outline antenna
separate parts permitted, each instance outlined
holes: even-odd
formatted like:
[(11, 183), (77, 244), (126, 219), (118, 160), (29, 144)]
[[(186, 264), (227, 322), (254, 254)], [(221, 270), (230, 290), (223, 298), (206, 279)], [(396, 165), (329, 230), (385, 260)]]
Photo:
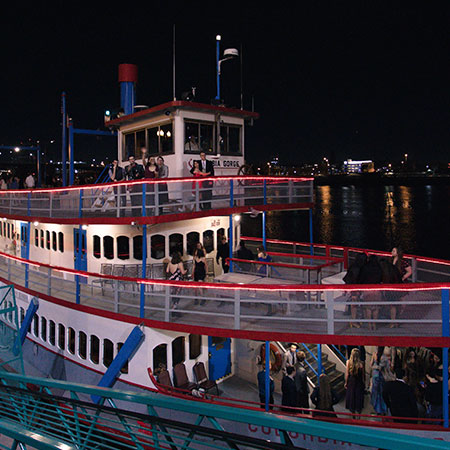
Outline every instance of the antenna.
[(240, 104), (241, 108), (239, 109), (243, 110), (244, 109), (243, 106), (243, 59), (242, 42), (240, 45)]
[(174, 23), (173, 28), (173, 100), (176, 101), (176, 27)]

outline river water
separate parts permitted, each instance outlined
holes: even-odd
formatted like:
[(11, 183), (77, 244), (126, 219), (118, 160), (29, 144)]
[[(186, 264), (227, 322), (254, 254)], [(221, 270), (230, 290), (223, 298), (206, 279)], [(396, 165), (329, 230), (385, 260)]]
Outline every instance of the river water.
[[(450, 185), (394, 186), (375, 185), (369, 186), (315, 186), (315, 206), (313, 216), (313, 224), (314, 242), (382, 250), (386, 250), (399, 245), (408, 253), (439, 258), (450, 259)], [(309, 224), (308, 211), (286, 211), (267, 213), (267, 238), (309, 242)], [(244, 214), (242, 222), (242, 234), (261, 237), (261, 214), (255, 220)]]

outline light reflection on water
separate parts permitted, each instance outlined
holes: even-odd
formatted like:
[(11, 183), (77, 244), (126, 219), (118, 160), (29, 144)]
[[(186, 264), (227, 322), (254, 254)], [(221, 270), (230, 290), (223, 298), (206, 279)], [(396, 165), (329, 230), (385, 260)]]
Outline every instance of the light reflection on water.
[[(387, 250), (396, 245), (400, 245), (409, 253), (450, 259), (450, 186), (381, 186), (315, 186), (314, 233), (314, 241), (318, 243), (337, 244), (349, 246)], [(267, 214), (267, 237), (299, 241), (309, 241), (308, 211), (289, 211), (287, 212), (272, 212)], [(253, 236), (261, 236), (261, 217), (254, 219), (244, 215), (241, 233)]]

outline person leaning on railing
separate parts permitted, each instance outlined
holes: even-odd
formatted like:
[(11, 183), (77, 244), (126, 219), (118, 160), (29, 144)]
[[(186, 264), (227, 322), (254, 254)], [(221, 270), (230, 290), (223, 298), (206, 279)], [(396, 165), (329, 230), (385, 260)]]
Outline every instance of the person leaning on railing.
[[(127, 180), (136, 180), (144, 178), (144, 169), (142, 165), (136, 163), (134, 156), (129, 156), (129, 165), (125, 169), (125, 175)], [(142, 192), (142, 186), (138, 185), (131, 185), (128, 189), (130, 193), (131, 200), (132, 206), (132, 215), (135, 217), (141, 215), (142, 202), (141, 198), (138, 194)]]
[[(115, 159), (110, 166), (108, 174), (112, 182), (117, 182), (124, 181), (125, 177), (125, 172), (123, 168), (119, 164), (117, 159)], [(116, 205), (119, 206), (120, 204), (120, 216), (123, 217), (125, 212), (126, 202), (126, 196), (123, 191), (124, 191), (124, 186), (116, 186), (113, 188), (116, 199)]]

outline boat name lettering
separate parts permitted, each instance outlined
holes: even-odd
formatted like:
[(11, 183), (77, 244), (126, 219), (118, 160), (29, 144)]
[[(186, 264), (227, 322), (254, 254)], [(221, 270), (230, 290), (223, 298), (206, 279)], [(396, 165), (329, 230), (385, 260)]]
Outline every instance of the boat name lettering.
[(213, 163), (215, 167), (224, 167), (239, 168), (240, 166), (240, 164), (238, 160), (226, 160), (222, 161), (218, 160), (213, 160)]
[[(291, 439), (303, 439), (303, 441), (322, 443), (331, 443), (342, 446), (352, 447), (352, 443), (331, 439), (326, 438), (318, 436), (314, 436), (290, 431), (288, 434)], [(278, 429), (273, 429), (269, 427), (261, 426), (263, 427), (255, 426), (257, 425), (248, 424), (248, 430), (252, 433), (261, 433), (267, 436), (273, 434), (278, 437), (280, 434)]]

